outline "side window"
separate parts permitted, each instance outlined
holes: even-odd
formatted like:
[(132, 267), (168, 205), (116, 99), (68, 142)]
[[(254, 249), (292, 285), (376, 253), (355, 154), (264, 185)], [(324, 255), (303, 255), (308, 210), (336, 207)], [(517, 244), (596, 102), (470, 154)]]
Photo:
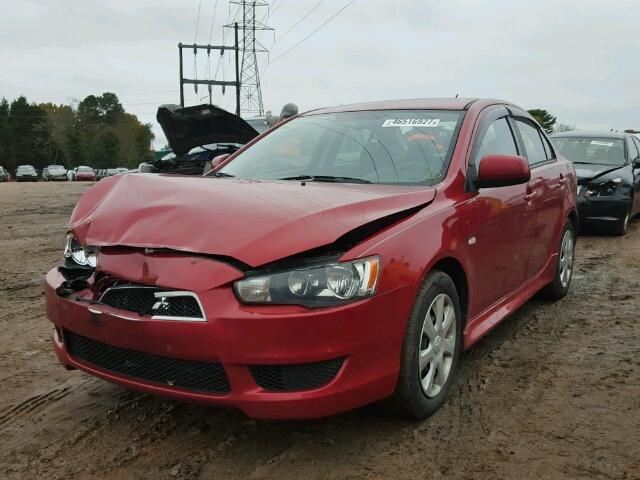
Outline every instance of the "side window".
[(546, 162), (547, 160), (547, 154), (545, 150), (540, 133), (539, 134), (538, 129), (528, 122), (521, 120), (516, 120), (524, 144), (526, 156), (530, 165)]
[(545, 135), (541, 132), (539, 131), (540, 136), (542, 140), (544, 149), (548, 160), (555, 160), (556, 158), (556, 154), (555, 156), (554, 150), (550, 142)]
[(638, 137), (633, 137), (632, 139), (634, 143), (638, 149), (638, 150), (640, 154), (640, 139), (636, 138)]
[(518, 155), (516, 144), (510, 127), (506, 118), (503, 117), (494, 121), (487, 130), (475, 158), (477, 163), (484, 157), (491, 154)]
[(629, 160), (633, 162), (636, 159), (640, 156), (640, 154), (637, 147), (635, 141), (634, 143), (633, 139), (629, 138), (628, 142), (629, 154)]

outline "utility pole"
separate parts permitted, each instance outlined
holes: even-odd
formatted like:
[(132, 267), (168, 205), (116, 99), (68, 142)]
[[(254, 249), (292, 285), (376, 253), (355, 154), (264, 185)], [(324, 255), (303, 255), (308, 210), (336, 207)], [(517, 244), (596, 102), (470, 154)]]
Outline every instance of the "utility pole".
[[(241, 82), (239, 66), (239, 55), (240, 51), (239, 42), (239, 26), (237, 22), (233, 25), (235, 36), (235, 41), (234, 46), (225, 46), (190, 44), (178, 43), (179, 53), (180, 94), (180, 106), (184, 107), (184, 84), (199, 85), (207, 85), (209, 89), (211, 103), (211, 86), (223, 86), (223, 88), (227, 86), (235, 87), (236, 91), (236, 115), (240, 116), (241, 104)], [(212, 51), (219, 51), (222, 56), (226, 50), (235, 51), (235, 81), (202, 80), (185, 78), (183, 70), (183, 49), (192, 50), (195, 56), (199, 50), (206, 50), (209, 56)]]
[[(245, 113), (259, 115), (263, 115), (264, 111), (258, 65), (257, 58), (257, 53), (265, 53), (269, 51), (256, 38), (256, 31), (275, 30), (256, 19), (256, 8), (268, 6), (267, 2), (252, 0), (232, 0), (228, 3), (238, 5), (242, 10), (242, 23), (236, 24), (242, 32), (242, 56), (240, 72), (241, 90), (241, 110)], [(226, 25), (225, 29), (233, 26)]]

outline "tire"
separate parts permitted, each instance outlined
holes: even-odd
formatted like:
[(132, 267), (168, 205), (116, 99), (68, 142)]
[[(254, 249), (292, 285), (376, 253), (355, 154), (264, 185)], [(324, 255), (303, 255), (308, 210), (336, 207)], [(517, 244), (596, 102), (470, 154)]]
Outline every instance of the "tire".
[[(571, 221), (567, 219), (560, 239), (560, 243), (558, 249), (558, 259), (555, 270), (554, 281), (547, 285), (543, 290), (543, 295), (549, 299), (555, 301), (562, 299), (567, 295), (570, 288), (572, 278), (575, 264), (575, 246), (576, 240), (575, 227)], [(571, 243), (568, 246), (565, 242), (570, 241), (566, 239), (569, 238)]]
[(631, 206), (626, 214), (626, 216), (618, 222), (612, 230), (612, 233), (617, 236), (623, 236), (627, 233), (629, 225), (631, 218)]
[[(457, 370), (462, 337), (462, 318), (458, 293), (452, 279), (446, 274), (440, 271), (433, 271), (426, 278), (418, 293), (408, 321), (402, 348), (400, 371), (395, 392), (388, 405), (397, 413), (417, 419), (425, 419), (437, 411), (446, 401)], [(442, 327), (438, 327), (438, 310), (443, 312), (441, 318), (450, 319), (441, 323)], [(422, 369), (420, 358), (421, 351), (425, 354)], [(432, 358), (427, 361), (427, 354)]]

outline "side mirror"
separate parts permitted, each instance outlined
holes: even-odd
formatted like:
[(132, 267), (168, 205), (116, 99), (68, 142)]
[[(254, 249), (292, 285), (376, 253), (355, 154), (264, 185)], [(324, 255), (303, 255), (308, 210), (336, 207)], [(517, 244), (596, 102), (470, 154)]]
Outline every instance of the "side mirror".
[(633, 161), (633, 165), (634, 169), (640, 169), (640, 157), (638, 158), (637, 158)]
[(204, 165), (203, 175), (205, 175), (213, 171), (221, 164), (231, 155), (229, 154), (223, 154), (215, 157), (209, 162), (206, 162), (205, 167)]
[(482, 188), (500, 187), (523, 184), (529, 181), (531, 177), (530, 168), (528, 162), (524, 157), (512, 155), (488, 155), (482, 158), (478, 171), (477, 179), (475, 183), (477, 187)]
[(227, 159), (230, 155), (231, 154), (221, 154), (223, 155), (219, 155), (214, 158), (213, 159), (211, 163), (211, 170), (214, 170)]

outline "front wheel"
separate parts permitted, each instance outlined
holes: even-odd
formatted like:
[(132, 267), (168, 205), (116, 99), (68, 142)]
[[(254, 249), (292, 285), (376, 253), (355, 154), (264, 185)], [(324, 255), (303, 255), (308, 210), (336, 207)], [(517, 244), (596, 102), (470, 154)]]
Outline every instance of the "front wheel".
[(614, 235), (623, 236), (627, 233), (629, 225), (631, 218), (631, 206), (624, 217), (620, 219), (612, 231)]
[(546, 286), (543, 292), (550, 300), (559, 300), (565, 297), (569, 290), (574, 270), (575, 252), (575, 228), (570, 220), (567, 220), (564, 227), (558, 252), (558, 259), (556, 267), (555, 276), (553, 282)]
[(436, 412), (446, 400), (456, 372), (462, 336), (462, 321), (459, 298), (455, 285), (448, 275), (438, 270), (429, 274), (419, 291), (409, 319), (403, 343), (399, 378), (392, 401), (393, 409), (402, 414), (419, 419), (424, 419)]

